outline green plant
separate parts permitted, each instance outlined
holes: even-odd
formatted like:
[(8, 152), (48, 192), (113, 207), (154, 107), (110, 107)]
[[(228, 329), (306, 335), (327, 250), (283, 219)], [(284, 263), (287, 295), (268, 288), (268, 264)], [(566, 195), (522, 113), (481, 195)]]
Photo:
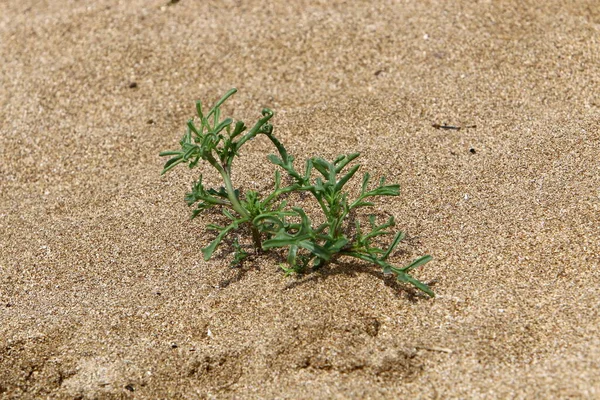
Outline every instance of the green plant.
[[(217, 189), (204, 187), (201, 175), (184, 198), (189, 206), (195, 205), (192, 218), (213, 207), (219, 207), (229, 222), (223, 226), (211, 224), (207, 228), (217, 232), (215, 239), (202, 250), (205, 260), (209, 259), (225, 237), (234, 231), (249, 228), (254, 246), (257, 251), (281, 248), (287, 249), (287, 267), (281, 266), (286, 273), (302, 273), (308, 268), (320, 268), (342, 256), (353, 257), (380, 266), (386, 274), (394, 273), (399, 281), (411, 284), (433, 298), (434, 294), (428, 286), (411, 275), (411, 271), (431, 260), (429, 255), (418, 258), (410, 264), (399, 268), (387, 262), (388, 258), (405, 235), (401, 232), (397, 232), (387, 248), (378, 247), (373, 241), (380, 236), (392, 234), (386, 229), (394, 225), (393, 217), (381, 225), (376, 224), (375, 216), (369, 216), (370, 231), (365, 232), (355, 214), (356, 209), (373, 206), (372, 199), (378, 196), (399, 196), (399, 185), (387, 185), (382, 177), (376, 186), (371, 188), (369, 172), (364, 174), (360, 193), (356, 199), (350, 201), (348, 193), (342, 189), (355, 174), (361, 165), (348, 166), (360, 153), (339, 156), (333, 162), (317, 157), (306, 160), (302, 171), (296, 170), (293, 158), (273, 133), (273, 127), (269, 122), (274, 113), (268, 108), (262, 109), (262, 116), (249, 130), (242, 121), (235, 122), (230, 118), (221, 119), (220, 106), (237, 91), (231, 88), (205, 115), (200, 100), (196, 104), (198, 123), (191, 119), (187, 122), (187, 129), (181, 140), (179, 150), (162, 152), (159, 156), (171, 156), (164, 166), (162, 174), (183, 163), (187, 163), (192, 169), (202, 160), (212, 166), (220, 175), (224, 185)], [(283, 185), (280, 169), (274, 171), (274, 187), (271, 192), (263, 195), (251, 190), (243, 192), (233, 186), (231, 175), (232, 165), (242, 146), (258, 135), (265, 135), (277, 149), (278, 155), (268, 155), (268, 160), (286, 173), (291, 183)], [(288, 206), (286, 199), (291, 192), (308, 192), (316, 200), (324, 216), (324, 222), (315, 226), (303, 208), (296, 206)], [(248, 255), (241, 247), (236, 237), (233, 243), (235, 253), (232, 265), (237, 265)]]

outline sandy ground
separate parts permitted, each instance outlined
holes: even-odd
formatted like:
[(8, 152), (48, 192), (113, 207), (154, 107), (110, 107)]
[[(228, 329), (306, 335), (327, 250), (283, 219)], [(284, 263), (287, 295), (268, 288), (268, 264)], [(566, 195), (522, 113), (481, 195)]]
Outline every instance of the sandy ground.
[[(24, 1), (3, 0), (0, 9), (0, 398), (100, 398), (279, 398), (283, 399), (334, 398), (487, 398), (600, 398), (600, 4), (595, 0), (534, 2), (512, 1), (189, 1)], [(204, 263), (199, 249), (210, 242), (206, 217), (192, 221), (182, 197), (199, 171), (182, 168), (162, 177), (158, 152), (175, 147), (198, 98), (212, 103), (233, 86), (240, 91), (225, 107), (228, 114), (252, 123), (265, 105), (275, 109), (275, 133), (298, 159), (362, 151), (363, 169), (402, 185), (402, 195), (379, 203), (378, 216), (393, 215), (408, 238), (391, 260), (401, 265), (420, 255), (432, 254), (435, 260), (416, 273), (417, 278), (435, 282), (436, 299), (430, 299), (383, 276), (377, 267), (347, 261), (303, 277), (287, 277), (277, 268), (280, 258), (254, 257), (242, 270), (230, 269), (227, 251)], [(265, 155), (274, 150), (261, 138), (245, 148), (234, 175), (236, 185), (265, 190), (274, 172)], [(477, 128), (446, 130), (431, 127), (443, 123)]]

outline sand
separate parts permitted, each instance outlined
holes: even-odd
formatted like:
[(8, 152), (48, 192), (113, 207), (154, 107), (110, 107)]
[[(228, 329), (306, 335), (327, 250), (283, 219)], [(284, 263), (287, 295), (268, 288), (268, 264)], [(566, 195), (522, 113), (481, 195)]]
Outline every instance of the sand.
[[(190, 1), (5, 1), (0, 9), (0, 399), (208, 398), (289, 399), (600, 398), (600, 4), (594, 0), (533, 2), (513, 1)], [(438, 297), (430, 299), (386, 276), (377, 267), (346, 260), (302, 277), (285, 277), (278, 256), (255, 256), (240, 269), (231, 269), (226, 248), (206, 263), (200, 251), (213, 237), (204, 228), (213, 221), (210, 214), (191, 221), (183, 196), (200, 171), (180, 168), (160, 177), (164, 161), (157, 153), (175, 147), (198, 98), (210, 104), (232, 87), (240, 89), (223, 111), (250, 124), (266, 105), (275, 110), (275, 133), (299, 160), (362, 151), (362, 169), (401, 185), (402, 196), (383, 199), (374, 210), (381, 219), (392, 214), (407, 237), (391, 260), (400, 266), (425, 253), (435, 258), (414, 275), (432, 285)], [(265, 156), (274, 151), (267, 141), (259, 139), (245, 147), (233, 173), (236, 186), (266, 190), (274, 170)], [(461, 126), (461, 130), (436, 129), (433, 124)], [(208, 183), (218, 184), (215, 174), (205, 173)]]

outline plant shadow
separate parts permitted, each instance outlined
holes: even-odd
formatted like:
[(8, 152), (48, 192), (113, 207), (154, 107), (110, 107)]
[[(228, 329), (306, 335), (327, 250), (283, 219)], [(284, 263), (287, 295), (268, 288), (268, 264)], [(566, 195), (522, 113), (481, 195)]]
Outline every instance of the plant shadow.
[[(272, 251), (266, 252), (262, 250), (257, 251), (250, 245), (245, 245), (243, 249), (248, 250), (248, 256), (242, 260), (238, 266), (230, 266), (230, 270), (236, 271), (234, 275), (219, 282), (219, 288), (225, 288), (234, 283), (240, 282), (250, 271), (256, 271), (260, 270), (259, 263), (254, 262), (259, 259), (271, 259), (274, 263), (279, 264), (285, 259), (282, 255)], [(224, 261), (229, 258), (234, 249), (229, 240), (224, 247), (225, 251), (221, 251), (218, 255), (213, 256), (216, 260)]]
[[(424, 300), (430, 299), (430, 297), (416, 288), (398, 281), (393, 275), (385, 274), (375, 266), (358, 261), (345, 261), (336, 261), (322, 268), (315, 271), (311, 271), (301, 275), (294, 281), (286, 285), (285, 290), (292, 290), (310, 283), (328, 279), (334, 276), (343, 275), (354, 277), (360, 274), (366, 274), (374, 277), (378, 279), (383, 279), (385, 285), (393, 291), (394, 295), (398, 298), (403, 298), (415, 303)], [(429, 283), (429, 286), (433, 286), (435, 281)]]

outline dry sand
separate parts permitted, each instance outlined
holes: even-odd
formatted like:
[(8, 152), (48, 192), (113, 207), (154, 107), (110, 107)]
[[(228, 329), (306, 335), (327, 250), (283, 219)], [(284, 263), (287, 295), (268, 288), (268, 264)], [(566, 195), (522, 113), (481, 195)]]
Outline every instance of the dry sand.
[[(166, 7), (166, 1), (1, 1), (0, 9), (0, 398), (166, 398), (441, 398), (600, 398), (600, 4), (597, 0), (561, 1), (398, 1), (180, 1)], [(209, 242), (206, 217), (191, 221), (182, 196), (199, 173), (182, 168), (162, 177), (159, 151), (175, 147), (198, 98), (211, 103), (234, 85), (240, 92), (226, 105), (227, 114), (253, 122), (264, 105), (275, 109), (275, 132), (298, 159), (362, 151), (363, 169), (402, 185), (402, 196), (380, 202), (379, 216), (393, 215), (408, 237), (392, 260), (400, 265), (424, 253), (436, 259), (415, 274), (424, 281), (437, 280), (435, 300), (383, 277), (378, 268), (349, 261), (300, 278), (287, 277), (277, 268), (278, 258), (257, 257), (240, 270), (229, 269), (226, 251), (205, 263), (199, 250)], [(238, 185), (266, 189), (274, 172), (264, 156), (273, 149), (262, 139), (246, 147), (234, 178)], [(435, 124), (477, 125), (460, 131), (434, 129)]]

